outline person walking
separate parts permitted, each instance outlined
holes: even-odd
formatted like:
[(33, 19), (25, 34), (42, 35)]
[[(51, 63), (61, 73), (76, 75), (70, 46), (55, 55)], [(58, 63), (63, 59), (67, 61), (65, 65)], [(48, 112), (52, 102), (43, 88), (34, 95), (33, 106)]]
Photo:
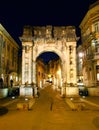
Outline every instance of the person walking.
[(10, 82), (12, 88), (13, 86), (13, 80), (11, 78)]
[(4, 79), (0, 78), (0, 88), (3, 88), (3, 80)]

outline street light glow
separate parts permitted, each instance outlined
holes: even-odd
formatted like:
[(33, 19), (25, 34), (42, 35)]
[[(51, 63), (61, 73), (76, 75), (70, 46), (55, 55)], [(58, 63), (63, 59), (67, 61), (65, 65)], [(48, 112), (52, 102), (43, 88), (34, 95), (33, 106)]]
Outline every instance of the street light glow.
[(79, 54), (80, 59), (81, 58), (83, 57), (83, 53), (81, 51)]

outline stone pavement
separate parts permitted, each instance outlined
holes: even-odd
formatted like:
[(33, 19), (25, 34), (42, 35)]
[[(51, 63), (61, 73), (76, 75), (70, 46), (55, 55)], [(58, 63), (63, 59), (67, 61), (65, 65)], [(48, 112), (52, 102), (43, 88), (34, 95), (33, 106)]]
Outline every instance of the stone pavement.
[(97, 96), (98, 97), (94, 96), (86, 96), (88, 97), (82, 96), (84, 97), (78, 97), (70, 98), (66, 98), (66, 101), (68, 105), (69, 105), (72, 110), (80, 110), (91, 109), (89, 110), (94, 109), (99, 109), (99, 97)]
[[(73, 107), (74, 102), (81, 102), (79, 103), (83, 102), (90, 105), (91, 106), (93, 106), (99, 108), (99, 96), (87, 96), (85, 97), (79, 97), (79, 99), (72, 100), (74, 99), (70, 98), (72, 99), (69, 98), (66, 98), (66, 101), (71, 108), (74, 107), (74, 105)], [(0, 105), (1, 107), (5, 107), (9, 105), (14, 103), (14, 104), (19, 102), (20, 104), (21, 99), (17, 97), (16, 99), (6, 98), (8, 99), (0, 99)], [(60, 96), (59, 93), (58, 96)], [(17, 104), (16, 105), (17, 107)]]
[(87, 96), (89, 97), (81, 98), (81, 102), (82, 101), (95, 108), (95, 106), (98, 110), (99, 108), (99, 96)]
[[(9, 112), (3, 116), (0, 116), (0, 129), (3, 130), (25, 130), (90, 130), (95, 130), (99, 129), (99, 110), (97, 111), (89, 111), (91, 110), (85, 111), (72, 111), (65, 102), (65, 98), (61, 98), (59, 94), (57, 96), (57, 92), (51, 90), (46, 88), (47, 89), (42, 90), (39, 98), (35, 98), (36, 100), (35, 105), (34, 105), (32, 110), (28, 111), (13, 110), (12, 107), (16, 106), (16, 103), (18, 103), (14, 100), (10, 101), (11, 102), (13, 101), (12, 106), (10, 102), (9, 106)], [(81, 98), (85, 101), (91, 102), (94, 103), (94, 101), (93, 102), (91, 101), (92, 99), (96, 101), (98, 102), (99, 97), (95, 97), (98, 99), (94, 99), (94, 97), (89, 97), (83, 98), (85, 97)], [(72, 102), (72, 98), (70, 101)], [(70, 99), (69, 97), (68, 99)]]
[(35, 102), (35, 98), (30, 98), (32, 99), (28, 98), (27, 100), (27, 97), (22, 98), (20, 97), (16, 97), (12, 98), (14, 97), (10, 98), (12, 97), (6, 97), (8, 98), (0, 99), (0, 115), (4, 115), (5, 114), (9, 111), (11, 111), (15, 110), (13, 111), (18, 110), (22, 110), (20, 109), (25, 110), (31, 110), (33, 105)]
[(99, 105), (99, 96), (88, 96), (84, 98), (83, 99), (89, 102), (91, 102), (95, 104)]

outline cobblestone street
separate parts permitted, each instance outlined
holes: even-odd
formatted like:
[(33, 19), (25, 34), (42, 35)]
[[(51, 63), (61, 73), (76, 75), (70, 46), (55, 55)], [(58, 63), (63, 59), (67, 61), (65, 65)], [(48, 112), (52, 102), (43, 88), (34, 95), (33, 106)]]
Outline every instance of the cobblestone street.
[(68, 104), (66, 102), (65, 98), (61, 98), (59, 92), (56, 91), (51, 88), (51, 86), (47, 86), (49, 87), (46, 87), (40, 91), (40, 97), (35, 99), (35, 103), (30, 111), (26, 110), (16, 110), (15, 107), (16, 102), (14, 102), (8, 106), (8, 113), (7, 113), (4, 115), (0, 116), (0, 129), (3, 130), (11, 130), (11, 129), (15, 130), (19, 129), (20, 130), (59, 130), (86, 130), (90, 129), (91, 130), (95, 130), (99, 129), (99, 109), (93, 109), (95, 110), (89, 109), (81, 111), (72, 111)]

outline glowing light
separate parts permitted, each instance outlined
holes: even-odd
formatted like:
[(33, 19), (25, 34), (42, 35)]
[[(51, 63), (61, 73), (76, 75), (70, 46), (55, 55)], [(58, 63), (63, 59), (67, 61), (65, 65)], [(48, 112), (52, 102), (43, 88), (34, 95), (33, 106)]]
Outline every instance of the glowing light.
[(48, 76), (50, 79), (51, 75), (51, 74), (49, 74)]
[(12, 78), (12, 74), (10, 77), (10, 81)]
[(80, 59), (81, 58), (83, 57), (83, 53), (81, 51), (79, 54)]
[(70, 98), (70, 100), (75, 100), (72, 98)]
[(95, 46), (95, 42), (97, 41), (93, 40), (92, 41), (92, 46)]
[(99, 81), (99, 73), (97, 73), (97, 81)]
[(12, 96), (12, 99), (15, 99), (15, 96)]
[(57, 74), (60, 75), (61, 73), (60, 69), (59, 71), (58, 69)]
[(18, 77), (16, 75), (16, 81), (18, 81)]
[(87, 98), (84, 96), (82, 96), (82, 98)]
[(25, 101), (28, 101), (28, 98), (25, 98)]

